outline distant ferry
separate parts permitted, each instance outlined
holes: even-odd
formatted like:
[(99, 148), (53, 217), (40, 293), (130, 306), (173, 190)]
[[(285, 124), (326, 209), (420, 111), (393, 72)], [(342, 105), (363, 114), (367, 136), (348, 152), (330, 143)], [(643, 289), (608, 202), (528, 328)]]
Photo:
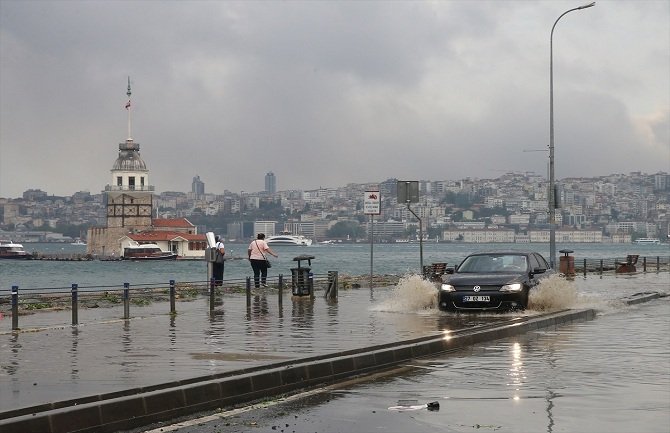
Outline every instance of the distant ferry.
[(639, 238), (635, 240), (636, 245), (637, 244), (660, 244), (660, 239), (656, 238)]
[(85, 242), (80, 239), (76, 239), (75, 242), (72, 242), (71, 245), (81, 246), (85, 246), (87, 245), (86, 242)]
[(312, 239), (307, 238), (302, 235), (294, 235), (289, 232), (281, 232), (281, 234), (274, 236), (269, 237), (266, 241), (267, 244), (271, 246), (280, 245), (288, 245), (309, 246), (313, 243)]
[(0, 241), (0, 259), (31, 259), (32, 255), (24, 250), (22, 244), (14, 243), (11, 241)]
[(124, 248), (122, 259), (126, 260), (143, 261), (168, 260), (174, 260), (178, 257), (174, 252), (168, 251), (164, 251), (156, 244), (140, 244), (136, 245), (132, 245)]

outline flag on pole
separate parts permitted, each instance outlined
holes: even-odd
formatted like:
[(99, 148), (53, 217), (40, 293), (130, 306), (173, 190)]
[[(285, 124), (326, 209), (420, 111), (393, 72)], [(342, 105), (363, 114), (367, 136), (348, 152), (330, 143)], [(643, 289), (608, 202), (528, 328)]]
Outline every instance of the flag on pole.
[(131, 101), (130, 100), (126, 103), (125, 108), (128, 110), (129, 109), (131, 105)]

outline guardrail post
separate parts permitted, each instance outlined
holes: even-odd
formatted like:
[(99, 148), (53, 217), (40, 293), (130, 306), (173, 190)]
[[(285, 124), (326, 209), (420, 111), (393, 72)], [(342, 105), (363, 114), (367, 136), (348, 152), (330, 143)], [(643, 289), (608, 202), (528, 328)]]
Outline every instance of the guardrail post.
[(281, 310), (283, 299), (283, 284), (284, 286), (283, 279), (283, 274), (279, 274), (278, 279), (278, 305)]
[(71, 287), (72, 307), (72, 325), (74, 326), (78, 325), (78, 284), (73, 283)]
[(127, 320), (128, 319), (130, 318), (129, 310), (130, 306), (130, 299), (129, 283), (125, 281), (124, 285), (123, 294), (124, 314), (123, 318)]
[(11, 296), (12, 318), (12, 330), (14, 331), (19, 330), (18, 319), (19, 316), (18, 311), (18, 285), (13, 285), (11, 291)]
[(176, 297), (175, 280), (170, 280), (169, 282), (169, 286), (170, 308), (170, 314), (174, 315), (175, 313), (176, 315), (176, 306), (175, 302)]
[(308, 274), (308, 286), (310, 294), (310, 298), (314, 298), (314, 276), (313, 272), (310, 271)]
[(215, 279), (213, 276), (210, 280), (209, 297), (209, 308), (210, 312), (214, 310), (215, 298)]
[(246, 277), (246, 304), (247, 310), (250, 310), (251, 306), (251, 277)]
[(326, 293), (326, 297), (331, 300), (336, 300), (338, 296), (338, 271), (328, 271), (328, 288)]

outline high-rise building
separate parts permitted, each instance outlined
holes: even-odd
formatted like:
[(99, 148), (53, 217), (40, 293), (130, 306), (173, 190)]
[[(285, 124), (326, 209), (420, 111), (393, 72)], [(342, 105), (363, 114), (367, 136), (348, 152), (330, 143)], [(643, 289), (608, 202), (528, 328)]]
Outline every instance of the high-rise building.
[(205, 193), (205, 186), (204, 182), (202, 182), (198, 174), (193, 178), (192, 185), (192, 193), (198, 198), (204, 195)]
[(272, 194), (276, 193), (276, 178), (273, 172), (268, 172), (265, 176), (265, 191), (268, 193)]

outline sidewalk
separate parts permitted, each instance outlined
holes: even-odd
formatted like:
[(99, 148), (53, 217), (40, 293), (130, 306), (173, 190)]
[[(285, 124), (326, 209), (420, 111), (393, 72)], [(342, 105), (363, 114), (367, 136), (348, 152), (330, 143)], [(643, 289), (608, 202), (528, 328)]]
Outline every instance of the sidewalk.
[(528, 313), (518, 313), (466, 316), (447, 315), (435, 310), (405, 311), (395, 305), (391, 288), (341, 291), (338, 303), (329, 303), (318, 294), (313, 298), (293, 299), (285, 293), (282, 308), (277, 304), (277, 291), (257, 292), (248, 311), (244, 295), (227, 295), (211, 316), (206, 298), (177, 303), (178, 314), (173, 317), (167, 314), (169, 306), (162, 302), (143, 307), (133, 307), (130, 321), (120, 320), (122, 308), (79, 310), (79, 327), (71, 327), (69, 312), (42, 313), (21, 318), (22, 333), (8, 333), (8, 317), (0, 321), (0, 408), (0, 429), (3, 433), (22, 432), (116, 431), (197, 411), (236, 404), (394, 366), (413, 358), (464, 345), (573, 321), (589, 320), (594, 317), (593, 309), (540, 315)]

